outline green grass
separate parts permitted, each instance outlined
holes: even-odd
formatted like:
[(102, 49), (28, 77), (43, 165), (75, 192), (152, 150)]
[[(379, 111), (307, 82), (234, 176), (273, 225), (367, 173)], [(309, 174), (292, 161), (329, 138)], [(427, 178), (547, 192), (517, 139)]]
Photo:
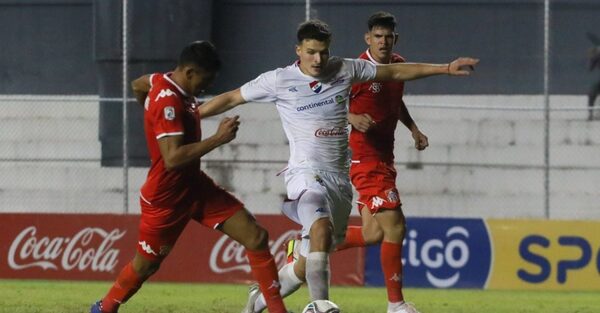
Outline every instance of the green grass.
[[(517, 291), (447, 290), (420, 289), (405, 289), (405, 297), (424, 313), (450, 312), (457, 313), (499, 313), (503, 312), (584, 313), (600, 312), (600, 295), (596, 292), (563, 292)], [(240, 285), (210, 284), (177, 284), (149, 282), (128, 303), (121, 308), (120, 313), (185, 313), (189, 312), (208, 313), (237, 313), (241, 311), (246, 298), (246, 286)], [(80, 313), (87, 312), (90, 304), (105, 294), (110, 286), (110, 282), (27, 281), (19, 280), (0, 280), (0, 312), (21, 313)], [(386, 313), (386, 290), (381, 288), (347, 287), (334, 287), (331, 292), (332, 300), (340, 306), (343, 313)], [(307, 302), (307, 291), (305, 287), (286, 299), (287, 308), (298, 313)]]

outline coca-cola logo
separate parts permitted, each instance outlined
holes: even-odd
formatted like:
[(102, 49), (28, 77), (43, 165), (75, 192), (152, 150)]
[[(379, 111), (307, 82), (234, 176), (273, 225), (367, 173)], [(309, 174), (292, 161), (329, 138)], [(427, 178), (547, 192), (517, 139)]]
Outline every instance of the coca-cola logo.
[[(212, 271), (216, 273), (224, 273), (238, 270), (249, 273), (251, 269), (247, 259), (244, 247), (226, 235), (223, 235), (215, 244), (210, 254), (209, 266)], [(287, 241), (296, 237), (299, 232), (300, 231), (292, 230), (284, 233), (275, 240), (270, 240), (269, 243), (270, 251), (273, 256), (276, 263), (279, 267), (283, 266), (286, 260), (286, 250), (284, 245)]]
[[(95, 272), (113, 272), (118, 261), (119, 250), (112, 248), (115, 242), (123, 237), (127, 231), (116, 229), (108, 232), (101, 228), (92, 227), (84, 228), (72, 237), (56, 237), (52, 238), (45, 236), (40, 238), (36, 237), (37, 228), (33, 225), (22, 230), (16, 237), (10, 247), (8, 255), (8, 265), (15, 270), (20, 270), (33, 267), (39, 267), (45, 270), (57, 270), (61, 268), (66, 271), (76, 270), (83, 271), (89, 269)], [(97, 242), (102, 239), (100, 245), (93, 245), (92, 242)]]
[(320, 128), (315, 131), (315, 136), (318, 137), (334, 137), (347, 136), (347, 128), (343, 127), (334, 127), (332, 128)]

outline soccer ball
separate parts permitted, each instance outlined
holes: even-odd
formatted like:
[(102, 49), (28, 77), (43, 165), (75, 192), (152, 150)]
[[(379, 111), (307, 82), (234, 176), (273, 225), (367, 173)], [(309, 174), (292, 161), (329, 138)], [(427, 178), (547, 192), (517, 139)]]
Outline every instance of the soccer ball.
[(303, 313), (339, 313), (341, 312), (338, 306), (334, 303), (328, 300), (317, 300), (310, 303), (306, 306), (302, 312)]

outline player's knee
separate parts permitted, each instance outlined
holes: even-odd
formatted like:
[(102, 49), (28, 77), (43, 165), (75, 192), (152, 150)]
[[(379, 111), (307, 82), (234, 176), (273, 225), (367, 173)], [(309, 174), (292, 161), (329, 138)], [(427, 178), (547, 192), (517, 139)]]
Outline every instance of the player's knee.
[(148, 278), (158, 271), (160, 267), (161, 263), (161, 262), (157, 261), (155, 262), (146, 262), (138, 263), (137, 266), (133, 266), (135, 271), (141, 278), (146, 279)]
[(378, 227), (373, 227), (367, 228), (363, 227), (362, 235), (365, 242), (368, 245), (379, 243), (383, 240), (384, 236), (384, 233), (382, 229)]
[(332, 247), (333, 241), (333, 226), (331, 222), (328, 218), (322, 218), (317, 220), (312, 224), (309, 232), (311, 248), (311, 251), (330, 251)]
[(406, 225), (403, 218), (403, 220), (390, 226), (383, 230), (384, 234), (384, 236), (387, 240), (395, 242), (401, 242), (404, 238), (406, 230)]

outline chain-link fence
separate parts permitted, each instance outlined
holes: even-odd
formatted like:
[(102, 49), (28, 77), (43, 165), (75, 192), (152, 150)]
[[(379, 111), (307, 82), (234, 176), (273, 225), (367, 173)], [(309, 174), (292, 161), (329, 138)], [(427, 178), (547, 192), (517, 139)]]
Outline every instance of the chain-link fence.
[[(465, 79), (434, 78), (407, 83), (405, 100), (415, 121), (430, 140), (430, 147), (423, 152), (414, 150), (408, 131), (400, 124), (396, 136), (397, 181), (406, 213), (415, 216), (548, 217), (566, 219), (600, 219), (600, 120), (593, 120), (588, 107), (587, 92), (599, 77), (597, 70), (588, 71), (588, 51), (600, 42), (595, 42), (600, 4), (594, 1), (457, 1), (381, 1), (370, 3), (355, 1), (181, 1), (170, 4), (164, 1), (71, 0), (23, 1), (0, 1), (0, 24), (5, 29), (23, 26), (0, 36), (4, 44), (0, 54), (5, 63), (0, 71), (0, 143), (0, 212), (138, 213), (138, 194), (148, 168), (139, 106), (125, 94), (129, 80), (141, 74), (167, 70), (174, 66), (179, 49), (192, 38), (214, 40), (226, 63), (212, 93), (226, 91), (267, 70), (292, 62), (295, 25), (309, 16), (329, 21), (334, 32), (333, 54), (354, 57), (367, 47), (363, 44), (366, 17), (377, 10), (388, 10), (398, 17), (400, 40), (395, 49), (412, 61), (446, 62), (459, 55), (481, 56), (482, 62), (472, 77)], [(231, 190), (255, 213), (277, 213), (285, 191), (282, 178), (275, 175), (286, 165), (289, 147), (275, 109), (267, 104), (246, 104), (235, 113), (243, 117), (239, 138), (203, 157), (203, 168), (218, 182)], [(203, 120), (203, 133), (208, 137), (215, 129), (219, 118)], [(197, 26), (198, 14), (202, 15), (204, 23)], [(48, 18), (50, 9), (60, 18)]]

